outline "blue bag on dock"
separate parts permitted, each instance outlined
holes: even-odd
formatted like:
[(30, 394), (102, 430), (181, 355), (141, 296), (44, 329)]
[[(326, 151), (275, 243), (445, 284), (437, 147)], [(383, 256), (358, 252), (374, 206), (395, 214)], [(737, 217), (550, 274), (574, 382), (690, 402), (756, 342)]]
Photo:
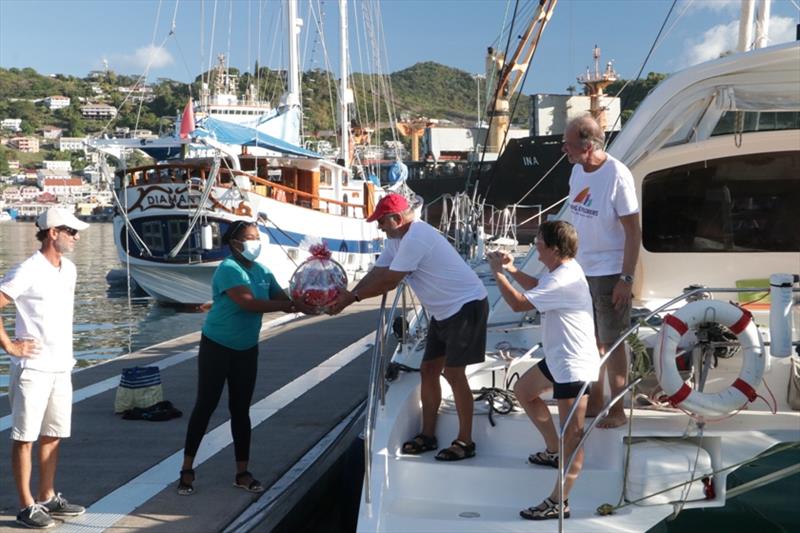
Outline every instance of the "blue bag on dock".
[(115, 413), (121, 413), (132, 408), (146, 408), (163, 401), (163, 392), (159, 368), (155, 366), (123, 368), (120, 383), (117, 388), (115, 400)]

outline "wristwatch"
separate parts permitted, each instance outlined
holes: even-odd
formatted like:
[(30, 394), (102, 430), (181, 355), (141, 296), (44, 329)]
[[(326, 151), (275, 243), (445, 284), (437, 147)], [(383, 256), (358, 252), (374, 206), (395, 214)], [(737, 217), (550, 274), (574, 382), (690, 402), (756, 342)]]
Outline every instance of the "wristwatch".
[(625, 283), (632, 284), (635, 278), (631, 275), (625, 274), (621, 274), (619, 278), (621, 280), (625, 282)]
[(360, 302), (361, 300), (361, 299), (358, 294), (355, 290), (351, 292), (351, 293), (353, 297), (356, 302)]

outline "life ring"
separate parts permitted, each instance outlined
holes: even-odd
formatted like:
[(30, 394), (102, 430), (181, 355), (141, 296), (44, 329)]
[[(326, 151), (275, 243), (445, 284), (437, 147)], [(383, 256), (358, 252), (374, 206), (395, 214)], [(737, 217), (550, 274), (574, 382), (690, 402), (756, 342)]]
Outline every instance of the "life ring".
[[(671, 405), (680, 406), (690, 412), (707, 417), (721, 417), (736, 411), (757, 398), (755, 388), (761, 380), (765, 369), (765, 356), (761, 337), (750, 312), (730, 303), (714, 300), (702, 300), (689, 303), (674, 313), (666, 316), (654, 352), (654, 365), (659, 383), (666, 394)], [(680, 339), (691, 328), (699, 324), (713, 322), (722, 324), (737, 336), (743, 353), (743, 363), (738, 377), (731, 386), (718, 393), (706, 393), (693, 390), (681, 377), (678, 370), (675, 356)]]

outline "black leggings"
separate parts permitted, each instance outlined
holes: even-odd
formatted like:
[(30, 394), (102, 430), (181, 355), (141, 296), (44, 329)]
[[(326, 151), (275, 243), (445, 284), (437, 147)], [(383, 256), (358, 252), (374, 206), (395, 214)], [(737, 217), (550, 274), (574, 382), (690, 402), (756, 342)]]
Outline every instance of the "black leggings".
[(251, 426), (249, 413), (257, 372), (258, 344), (246, 350), (235, 350), (221, 345), (202, 335), (199, 347), (198, 362), (198, 385), (196, 402), (189, 421), (185, 445), (185, 455), (195, 457), (211, 416), (218, 404), (226, 379), (228, 384), (231, 427), (236, 461), (249, 461)]

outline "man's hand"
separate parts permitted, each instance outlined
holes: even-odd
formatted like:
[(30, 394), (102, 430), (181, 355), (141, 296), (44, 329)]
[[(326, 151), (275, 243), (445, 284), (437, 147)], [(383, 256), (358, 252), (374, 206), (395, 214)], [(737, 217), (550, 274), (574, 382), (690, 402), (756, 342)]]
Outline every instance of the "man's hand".
[(616, 310), (622, 310), (630, 301), (632, 297), (632, 285), (620, 279), (616, 284), (612, 292), (612, 302)]
[(13, 341), (11, 343), (10, 349), (6, 350), (9, 355), (20, 358), (35, 358), (41, 351), (41, 347), (38, 341), (34, 339), (22, 339)]
[(340, 313), (344, 309), (355, 301), (355, 297), (350, 291), (343, 289), (339, 294), (335, 300), (329, 305), (326, 312), (330, 315), (336, 315)]

